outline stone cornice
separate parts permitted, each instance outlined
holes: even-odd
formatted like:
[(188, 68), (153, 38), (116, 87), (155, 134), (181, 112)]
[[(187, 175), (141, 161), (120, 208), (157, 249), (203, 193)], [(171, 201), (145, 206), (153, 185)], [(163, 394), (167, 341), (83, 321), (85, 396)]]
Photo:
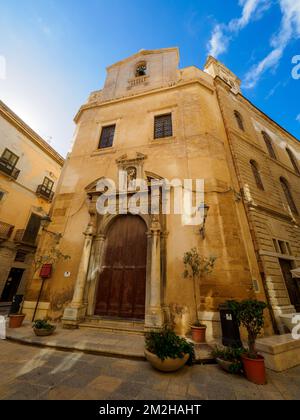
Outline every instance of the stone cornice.
[(202, 79), (192, 79), (184, 82), (180, 82), (161, 87), (152, 89), (147, 91), (136, 94), (126, 96), (106, 101), (102, 102), (92, 103), (83, 105), (79, 110), (74, 119), (74, 123), (78, 123), (80, 117), (83, 111), (91, 109), (104, 107), (121, 102), (133, 100), (138, 98), (171, 90), (183, 88), (190, 85), (194, 84), (198, 84), (203, 87), (209, 90), (212, 95), (215, 91), (215, 88), (204, 80)]
[(44, 152), (61, 166), (63, 166), (65, 159), (57, 152), (43, 139), (33, 130), (20, 118), (7, 106), (0, 100), (0, 115), (4, 118), (11, 124)]
[[(300, 226), (299, 225), (296, 220), (293, 219), (289, 214), (283, 213), (280, 212), (267, 207), (259, 204), (256, 204), (245, 201), (245, 203), (251, 211), (256, 211), (263, 212), (267, 214), (271, 215), (279, 219), (284, 220), (296, 226)], [(299, 217), (296, 218), (299, 219)]]

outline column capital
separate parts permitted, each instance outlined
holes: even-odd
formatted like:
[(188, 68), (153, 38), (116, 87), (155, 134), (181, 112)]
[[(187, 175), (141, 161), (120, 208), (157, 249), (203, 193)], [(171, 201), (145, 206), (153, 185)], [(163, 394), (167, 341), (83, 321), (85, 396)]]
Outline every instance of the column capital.
[(157, 215), (153, 215), (151, 221), (150, 228), (150, 232), (159, 234), (161, 230), (161, 225), (159, 220), (159, 216)]
[(90, 236), (94, 236), (95, 234), (95, 229), (93, 223), (90, 222), (87, 227), (85, 231), (83, 233), (86, 237)]

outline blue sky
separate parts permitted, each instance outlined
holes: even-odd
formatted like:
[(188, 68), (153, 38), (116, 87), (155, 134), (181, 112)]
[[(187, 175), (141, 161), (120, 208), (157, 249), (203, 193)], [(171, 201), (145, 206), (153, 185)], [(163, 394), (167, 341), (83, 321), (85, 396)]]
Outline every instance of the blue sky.
[[(180, 47), (181, 67), (193, 65), (203, 68), (208, 53), (214, 54), (243, 80), (243, 94), (276, 121), (300, 139), (300, 81), (292, 78), (292, 58), (300, 53), (300, 0), (152, 0), (148, 2), (128, 0), (0, 0), (0, 98), (63, 155), (69, 150), (74, 129), (73, 118), (80, 106), (86, 99), (91, 91), (101, 89), (105, 78), (105, 67), (142, 49), (155, 49), (174, 46)], [(1, 65), (4, 56), (6, 64), (6, 79), (1, 78)]]

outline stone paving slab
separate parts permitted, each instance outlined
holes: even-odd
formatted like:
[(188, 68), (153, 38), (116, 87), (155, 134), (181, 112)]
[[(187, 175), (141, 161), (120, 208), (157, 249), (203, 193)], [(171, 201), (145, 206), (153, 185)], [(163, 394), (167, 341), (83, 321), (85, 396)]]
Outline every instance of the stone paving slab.
[(215, 365), (195, 365), (191, 367), (186, 366), (178, 372), (165, 374), (155, 370), (147, 363), (137, 360), (131, 360), (74, 352), (61, 351), (50, 348), (40, 348), (28, 345), (24, 345), (6, 340), (0, 340), (0, 400), (133, 400), (206, 400), (210, 399), (217, 400), (300, 400), (300, 366), (283, 373), (267, 371), (268, 384), (264, 386), (258, 386), (249, 382), (242, 376), (231, 375), (221, 370)]
[(45, 347), (50, 347), (63, 350), (76, 350), (91, 353), (121, 357), (125, 357), (140, 360), (144, 360), (144, 337), (141, 335), (137, 335), (122, 333), (103, 332), (96, 329), (79, 329), (73, 330), (63, 329), (61, 325), (58, 325), (54, 334), (48, 337), (39, 337), (35, 336), (30, 323), (25, 323), (21, 328), (15, 329), (8, 328), (6, 335), (8, 339), (27, 344)]
[[(139, 360), (145, 360), (144, 351), (144, 336), (142, 335), (128, 333), (120, 331), (114, 332), (103, 331), (99, 329), (91, 328), (81, 328), (74, 330), (64, 329), (58, 323), (55, 333), (48, 337), (36, 337), (29, 322), (24, 322), (23, 327), (16, 329), (7, 328), (6, 338), (20, 343), (43, 347), (47, 347), (70, 351), (81, 351), (87, 353), (99, 354), (109, 356)], [(195, 345), (196, 362), (201, 363), (206, 363), (213, 362), (211, 355), (211, 347), (206, 344), (202, 345)]]

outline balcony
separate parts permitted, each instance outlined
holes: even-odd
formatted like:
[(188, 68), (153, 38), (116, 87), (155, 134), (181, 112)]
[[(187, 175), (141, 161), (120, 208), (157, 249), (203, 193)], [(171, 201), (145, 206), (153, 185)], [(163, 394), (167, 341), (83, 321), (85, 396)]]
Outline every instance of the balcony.
[(39, 241), (39, 236), (35, 236), (28, 234), (25, 229), (20, 229), (18, 230), (17, 230), (15, 235), (14, 238), (14, 242), (18, 244), (27, 245), (33, 247), (37, 247), (38, 239)]
[(15, 180), (17, 179), (20, 173), (20, 170), (16, 168), (12, 165), (6, 160), (0, 157), (0, 172), (1, 172), (6, 175)]
[(7, 240), (11, 237), (14, 227), (14, 226), (0, 221), (0, 240)]
[(54, 194), (54, 192), (50, 189), (45, 186), (45, 185), (42, 184), (38, 186), (36, 193), (38, 196), (43, 198), (50, 202), (52, 201)]

